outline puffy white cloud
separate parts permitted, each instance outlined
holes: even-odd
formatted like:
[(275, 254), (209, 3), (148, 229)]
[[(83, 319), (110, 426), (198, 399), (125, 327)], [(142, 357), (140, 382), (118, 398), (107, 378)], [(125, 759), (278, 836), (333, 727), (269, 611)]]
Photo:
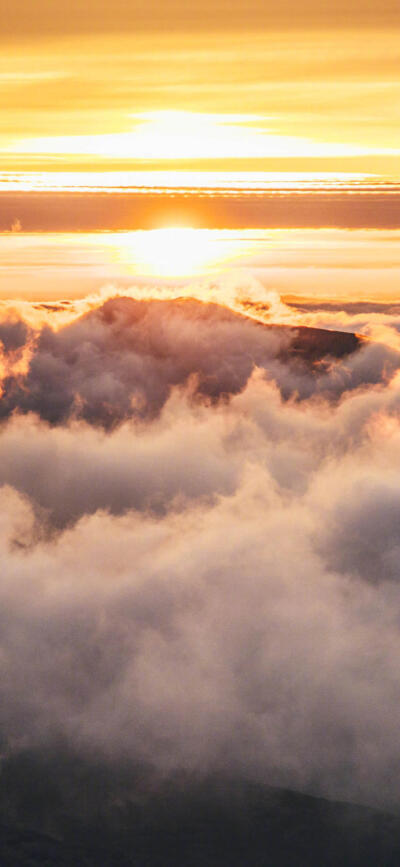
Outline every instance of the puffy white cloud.
[(190, 380), (193, 397), (211, 402), (227, 399), (243, 390), (254, 370), (259, 368), (276, 381), (285, 398), (295, 395), (302, 400), (318, 393), (328, 398), (336, 398), (346, 391), (387, 378), (398, 368), (400, 356), (396, 349), (382, 344), (362, 344), (354, 334), (266, 324), (238, 313), (224, 306), (188, 298), (159, 300), (114, 297), (56, 331), (47, 324), (40, 329), (27, 331), (26, 366), (3, 377), (3, 395), (0, 410), (3, 419), (15, 411), (37, 413), (44, 419), (56, 425), (77, 417), (109, 429), (131, 417), (146, 419), (157, 416), (166, 402), (174, 386), (187, 387)]
[[(77, 323), (76, 331), (43, 332), (32, 355), (41, 370), (41, 393), (54, 374), (63, 391), (58, 361), (95, 385), (102, 358), (104, 370), (130, 371), (117, 379), (118, 406), (128, 406), (137, 376), (149, 401), (154, 394), (158, 413), (117, 413), (118, 425), (105, 426), (96, 415), (51, 425), (31, 412), (4, 420), (0, 435), (0, 553), (3, 571), (0, 592), (0, 733), (6, 752), (64, 737), (80, 752), (96, 747), (106, 755), (148, 762), (163, 774), (182, 768), (201, 772), (226, 770), (266, 782), (383, 804), (398, 805), (400, 649), (399, 614), (400, 489), (399, 378), (386, 376), (387, 365), (397, 366), (395, 350), (370, 344), (335, 360), (292, 361), (293, 334), (274, 332), (215, 309), (167, 305), (161, 315), (146, 307), (139, 365), (137, 307), (129, 307), (128, 328), (125, 304), (119, 303)], [(198, 385), (212, 376), (220, 385), (219, 401)], [(33, 393), (33, 379), (23, 373), (28, 405)], [(292, 381), (307, 383), (300, 401)], [(135, 363), (125, 361), (134, 341)]]

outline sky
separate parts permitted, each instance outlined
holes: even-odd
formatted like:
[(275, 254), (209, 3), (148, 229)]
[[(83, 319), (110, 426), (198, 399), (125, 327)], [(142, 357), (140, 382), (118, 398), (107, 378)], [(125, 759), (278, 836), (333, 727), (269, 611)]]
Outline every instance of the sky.
[(47, 0), (2, 3), (0, 47), (0, 170), (135, 169), (229, 169), (237, 171), (358, 171), (398, 176), (400, 163), (399, 14), (396, 2), (378, 4), (365, 0), (349, 4), (238, 2), (189, 4), (176, 0), (161, 2), (71, 2), (67, 10)]
[(400, 269), (400, 229), (260, 229), (226, 230), (162, 227), (164, 228), (114, 232), (67, 233), (52, 231), (41, 233), (12, 232), (3, 235), (0, 265), (0, 299), (21, 298), (32, 301), (53, 301), (97, 295), (110, 286), (126, 291), (141, 285), (143, 291), (171, 293), (178, 291), (205, 299), (208, 295), (216, 298), (226, 276), (239, 288), (242, 279), (245, 287), (254, 280), (261, 297), (275, 293), (277, 298), (290, 295), (315, 297), (316, 303), (332, 298), (354, 302), (370, 300), (392, 302), (397, 301)]

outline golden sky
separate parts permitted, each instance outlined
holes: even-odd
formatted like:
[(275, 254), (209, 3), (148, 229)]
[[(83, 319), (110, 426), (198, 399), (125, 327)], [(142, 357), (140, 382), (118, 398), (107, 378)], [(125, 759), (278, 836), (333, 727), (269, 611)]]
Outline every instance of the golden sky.
[(73, 0), (66, 6), (55, 0), (4, 0), (0, 20), (0, 171), (31, 170), (178, 168), (204, 169), (360, 171), (398, 176), (400, 165), (400, 14), (397, 0), (380, 3), (364, 0), (325, 4), (313, 0), (300, 4), (294, 0), (278, 4), (261, 0), (190, 3), (183, 0), (93, 0), (84, 3)]
[(155, 33), (167, 30), (183, 31), (214, 30), (226, 30), (228, 24), (238, 29), (270, 30), (329, 26), (354, 27), (358, 32), (361, 26), (371, 26), (375, 29), (381, 26), (393, 27), (399, 25), (399, 12), (397, 0), (383, 0), (378, 4), (373, 0), (339, 0), (322, 2), (318, 0), (282, 0), (278, 3), (264, 0), (197, 0), (190, 3), (185, 0), (93, 0), (69, 0), (68, 5), (54, 0), (19, 0), (7, 1), (3, 7), (1, 31), (6, 35), (67, 33), (122, 32), (128, 30), (135, 34), (139, 29)]

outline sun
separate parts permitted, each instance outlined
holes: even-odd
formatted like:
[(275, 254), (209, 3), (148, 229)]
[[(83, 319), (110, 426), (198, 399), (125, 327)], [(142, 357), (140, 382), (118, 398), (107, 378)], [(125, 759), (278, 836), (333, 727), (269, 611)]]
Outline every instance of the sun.
[(238, 239), (234, 233), (188, 227), (177, 227), (169, 226), (152, 230), (119, 233), (113, 240), (114, 258), (123, 263), (128, 269), (147, 276), (170, 277), (182, 277), (196, 275), (216, 269), (229, 259), (239, 255)]

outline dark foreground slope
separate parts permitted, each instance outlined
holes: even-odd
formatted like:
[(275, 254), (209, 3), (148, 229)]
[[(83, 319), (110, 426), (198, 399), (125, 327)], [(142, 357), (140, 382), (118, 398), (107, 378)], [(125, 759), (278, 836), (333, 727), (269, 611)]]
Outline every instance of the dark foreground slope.
[[(76, 865), (80, 867), (91, 867), (97, 862), (92, 853), (86, 855), (80, 847), (71, 846), (67, 843), (22, 827), (1, 824), (0, 829), (0, 862), (3, 867), (72, 867)], [(97, 863), (101, 864), (101, 859)]]
[(52, 775), (51, 765), (27, 759), (6, 770), (1, 791), (3, 820), (0, 829), (0, 867), (130, 867), (241, 867), (246, 864), (273, 867), (395, 867), (400, 863), (400, 818), (367, 808), (227, 779), (209, 778), (200, 782), (181, 778), (161, 785), (138, 776), (133, 784), (123, 771), (109, 773), (97, 766), (62, 765), (58, 779)]

